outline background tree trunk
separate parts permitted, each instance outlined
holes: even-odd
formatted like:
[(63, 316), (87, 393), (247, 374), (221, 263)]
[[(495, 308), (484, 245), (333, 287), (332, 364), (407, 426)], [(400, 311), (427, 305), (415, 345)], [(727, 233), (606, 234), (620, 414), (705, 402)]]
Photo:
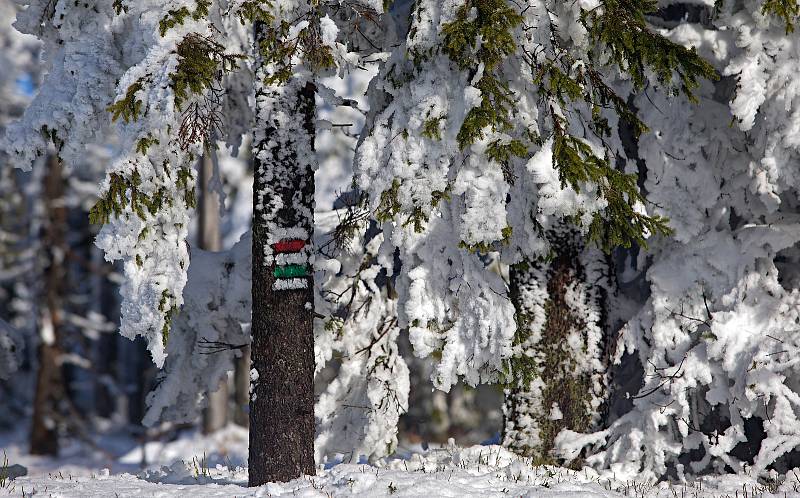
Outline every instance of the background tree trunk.
[[(94, 390), (94, 409), (97, 416), (110, 419), (118, 408), (117, 402), (119, 385), (116, 365), (120, 360), (117, 354), (117, 343), (121, 336), (116, 332), (102, 332), (96, 341), (93, 341), (93, 350), (92, 359), (95, 371), (93, 378)], [(91, 275), (92, 285), (91, 292), (92, 310), (116, 325), (118, 316), (118, 288), (108, 280), (107, 276), (95, 270)], [(109, 268), (104, 261), (102, 250), (93, 245), (89, 249), (92, 265), (96, 268)]]
[[(212, 189), (210, 183), (214, 175), (215, 166), (214, 145), (207, 143), (199, 166), (200, 203), (199, 210), (199, 226), (198, 235), (200, 248), (209, 251), (221, 251), (220, 221), (220, 202), (219, 193)], [(223, 428), (227, 424), (228, 416), (228, 402), (229, 394), (227, 378), (223, 378), (216, 391), (208, 393), (208, 403), (203, 413), (203, 433), (208, 434)]]
[(233, 421), (234, 423), (243, 427), (249, 427), (249, 398), (250, 376), (251, 363), (250, 362), (251, 349), (249, 345), (242, 349), (242, 356), (235, 360), (234, 381), (234, 398)]
[(539, 463), (555, 463), (553, 452), (555, 436), (564, 428), (581, 432), (596, 426), (601, 420), (606, 391), (606, 342), (605, 306), (608, 287), (608, 258), (594, 247), (587, 248), (581, 235), (571, 228), (560, 227), (548, 233), (555, 257), (547, 261), (526, 261), (512, 267), (510, 295), (516, 309), (518, 329), (514, 340), (515, 352), (512, 362), (512, 379), (505, 391), (503, 445), (522, 455), (533, 457)]
[(59, 403), (66, 394), (63, 377), (59, 360), (61, 355), (60, 344), (63, 298), (67, 276), (64, 261), (66, 250), (65, 231), (67, 227), (67, 209), (64, 203), (64, 182), (61, 161), (52, 153), (47, 159), (47, 172), (44, 178), (44, 200), (46, 212), (46, 218), (42, 243), (45, 256), (44, 307), (40, 315), (40, 344), (38, 348), (39, 368), (37, 374), (35, 397), (30, 439), (30, 453), (42, 455), (58, 455), (58, 443)]
[[(314, 141), (315, 93), (313, 85), (291, 80), (279, 86), (258, 85), (256, 95), (259, 128), (255, 132), (254, 149), (255, 173), (254, 191), (252, 305), (252, 355), (250, 417), (249, 484), (254, 487), (274, 480), (284, 482), (315, 471), (314, 456), (315, 424), (314, 420), (313, 271), (292, 278), (278, 278), (290, 262), (296, 264), (295, 269), (308, 265), (312, 249), (314, 201)], [(304, 246), (288, 258), (272, 245), (287, 240), (302, 241)], [(256, 25), (256, 41), (263, 39), (263, 26)], [(263, 81), (264, 72), (259, 72), (258, 80)]]

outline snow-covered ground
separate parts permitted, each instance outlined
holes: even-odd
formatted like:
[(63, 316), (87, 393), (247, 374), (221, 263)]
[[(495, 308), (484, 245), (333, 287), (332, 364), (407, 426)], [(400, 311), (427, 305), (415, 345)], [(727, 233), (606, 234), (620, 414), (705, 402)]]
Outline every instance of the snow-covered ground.
[[(695, 482), (683, 484), (657, 484), (609, 479), (590, 470), (574, 471), (555, 467), (535, 466), (497, 446), (475, 446), (467, 448), (448, 446), (423, 451), (419, 448), (407, 448), (401, 452), (402, 458), (387, 459), (374, 464), (344, 464), (321, 466), (316, 476), (301, 478), (286, 484), (271, 484), (256, 488), (247, 488), (247, 471), (244, 465), (247, 448), (247, 433), (243, 428), (231, 427), (210, 436), (187, 433), (169, 443), (150, 442), (142, 447), (111, 438), (102, 441), (104, 449), (90, 449), (83, 445), (66, 446), (60, 460), (33, 457), (24, 453), (23, 439), (18, 435), (0, 435), (0, 446), (6, 454), (9, 465), (20, 464), (28, 467), (29, 475), (5, 481), (0, 467), (0, 496), (41, 497), (208, 497), (285, 496), (310, 497), (351, 496), (376, 497), (483, 497), (599, 498), (623, 496), (649, 498), (697, 498), (726, 497), (737, 498), (800, 497), (800, 477), (792, 474), (773, 483), (760, 483), (747, 476), (709, 476)], [(111, 457), (109, 451), (120, 451), (121, 456)], [(148, 463), (143, 470), (141, 464), (143, 455)]]

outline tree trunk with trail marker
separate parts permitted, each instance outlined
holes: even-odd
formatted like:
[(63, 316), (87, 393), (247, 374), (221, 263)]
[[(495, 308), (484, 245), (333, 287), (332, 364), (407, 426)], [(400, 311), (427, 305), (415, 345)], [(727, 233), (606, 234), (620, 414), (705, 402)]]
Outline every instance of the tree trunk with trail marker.
[[(258, 71), (256, 93), (257, 126), (254, 142), (255, 177), (254, 188), (252, 306), (252, 329), (249, 470), (249, 486), (257, 486), (269, 482), (285, 482), (315, 472), (314, 451), (315, 428), (313, 379), (314, 371), (312, 238), (314, 203), (314, 146), (315, 93), (313, 85), (293, 78), (284, 84), (263, 84), (265, 74), (262, 68)], [(256, 30), (257, 42), (264, 36), (258, 24)]]

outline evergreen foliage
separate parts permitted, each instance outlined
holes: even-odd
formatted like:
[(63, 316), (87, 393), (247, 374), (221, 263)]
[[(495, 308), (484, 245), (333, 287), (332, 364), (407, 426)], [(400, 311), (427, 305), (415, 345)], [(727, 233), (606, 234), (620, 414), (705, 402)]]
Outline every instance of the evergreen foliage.
[[(213, 129), (221, 126), (217, 108), (219, 99), (207, 95), (220, 93), (221, 77), (238, 69), (238, 61), (244, 55), (228, 53), (224, 45), (208, 36), (189, 31), (174, 45), (178, 63), (169, 77), (172, 98), (176, 109), (189, 108), (183, 113), (180, 127), (168, 128), (168, 134), (177, 133), (177, 137), (169, 136), (168, 140), (160, 139), (147, 129), (136, 141), (134, 151), (142, 156), (140, 160), (148, 161), (164, 175), (155, 188), (150, 181), (144, 190), (140, 171), (136, 166), (130, 170), (111, 173), (108, 178), (108, 185), (90, 211), (90, 223), (107, 225), (112, 219), (134, 215), (146, 223), (136, 239), (140, 245), (150, 236), (155, 236), (162, 230), (151, 230), (150, 223), (156, 223), (165, 208), (176, 209), (179, 203), (186, 209), (193, 209), (196, 205), (193, 168), (188, 164), (175, 163), (175, 159), (158, 159), (159, 150), (150, 159), (150, 153), (162, 146), (171, 147), (177, 142), (182, 150), (199, 141), (205, 141)], [(139, 94), (146, 91), (157, 75), (151, 73), (138, 79), (126, 89), (125, 96), (107, 107), (113, 121), (121, 119), (127, 124), (135, 124), (144, 114), (144, 104)], [(199, 21), (209, 16), (210, 0), (197, 0), (195, 10), (191, 11), (185, 6), (168, 12), (159, 24), (159, 33), (163, 38), (168, 30), (184, 25), (187, 20)], [(168, 289), (162, 289), (158, 309), (164, 319), (161, 328), (162, 346), (166, 347), (169, 330), (180, 303), (179, 296)], [(158, 255), (137, 252), (133, 257), (137, 268), (144, 268), (145, 260)], [(116, 15), (125, 15), (127, 11), (121, 3), (114, 5)], [(180, 267), (185, 271), (185, 263), (180, 261)], [(182, 222), (174, 225), (181, 228)]]
[[(545, 110), (552, 129), (552, 161), (562, 185), (578, 192), (586, 185), (595, 186), (597, 195), (607, 203), (604, 209), (592, 214), (586, 238), (608, 253), (619, 247), (647, 247), (647, 238), (653, 235), (670, 235), (672, 230), (662, 215), (646, 215), (641, 208), (647, 203), (637, 184), (638, 176), (617, 170), (616, 153), (605, 144), (617, 134), (604, 110), (612, 110), (621, 124), (630, 130), (636, 141), (649, 129), (623, 97), (608, 82), (601, 61), (608, 61), (631, 79), (635, 92), (645, 89), (650, 74), (674, 96), (682, 94), (690, 101), (697, 102), (694, 92), (703, 78), (716, 79), (716, 71), (692, 49), (687, 49), (650, 30), (644, 16), (656, 10), (656, 2), (607, 0), (591, 11), (581, 10), (579, 21), (587, 32), (587, 41), (593, 49), (582, 59), (565, 44), (561, 33), (552, 25), (551, 48), (543, 58), (540, 53), (524, 52), (524, 59), (545, 102), (551, 103)], [(587, 346), (597, 349), (597, 333), (605, 328), (601, 316), (578, 308), (564, 296), (585, 284), (591, 288), (599, 283), (583, 284), (586, 270), (581, 267), (584, 250), (568, 229), (559, 228), (552, 247), (558, 252), (553, 260), (543, 261), (534, 257), (512, 267), (512, 297), (516, 307), (517, 331), (513, 340), (517, 351), (510, 361), (506, 403), (506, 444), (521, 453), (535, 457), (544, 463), (555, 463), (553, 454), (556, 438), (562, 430), (585, 432), (591, 430), (604, 395), (600, 387), (604, 373), (595, 356), (586, 365)], [(581, 110), (588, 108), (591, 119), (586, 127), (605, 146), (602, 155), (570, 126), (569, 116)], [(578, 351), (566, 336), (583, 328), (584, 350)], [(584, 213), (578, 212), (571, 221), (579, 227)], [(586, 304), (603, 310), (604, 302), (592, 302)], [(557, 417), (551, 416), (551, 405), (559, 408)], [(536, 272), (529, 265), (540, 267)]]
[(646, 71), (654, 72), (659, 83), (671, 88), (674, 95), (683, 94), (692, 101), (696, 101), (693, 91), (699, 86), (699, 79), (717, 79), (717, 74), (713, 67), (696, 53), (694, 48), (688, 49), (650, 30), (644, 16), (656, 11), (658, 3), (654, 0), (603, 0), (601, 9), (582, 12), (582, 21), (588, 29), (591, 42), (597, 46), (601, 52), (609, 55), (620, 70), (629, 75), (638, 89), (643, 88), (646, 82)]
[(195, 11), (190, 11), (188, 7), (184, 6), (178, 9), (168, 11), (166, 16), (159, 21), (159, 32), (162, 37), (171, 29), (178, 25), (182, 25), (188, 17), (196, 21), (203, 19), (209, 15), (209, 9), (212, 3), (212, 0), (195, 0), (196, 6)]
[[(168, 196), (166, 188), (161, 188), (150, 194), (141, 191), (141, 177), (135, 169), (129, 177), (114, 173), (109, 176), (109, 186), (100, 198), (90, 210), (90, 224), (105, 224), (109, 222), (112, 216), (120, 216), (126, 213), (129, 205), (131, 211), (143, 220), (156, 215), (166, 204), (171, 205), (173, 200)], [(190, 167), (182, 167), (177, 169), (176, 185), (183, 191), (183, 202), (193, 209), (196, 205), (196, 197), (194, 189), (189, 180), (193, 176)]]
[[(333, 358), (344, 365), (319, 401), (320, 453), (350, 444), (365, 454), (384, 456), (396, 447), (396, 418), (407, 406), (407, 369), (397, 352), (397, 337), (405, 330), (417, 356), (431, 360), (431, 381), (443, 391), (458, 383), (503, 382), (538, 410), (533, 417), (537, 441), (519, 441), (546, 462), (558, 455), (603, 467), (646, 469), (652, 476), (752, 464), (761, 473), (796, 445), (797, 371), (791, 359), (797, 350), (797, 235), (796, 40), (790, 36), (800, 9), (794, 1), (718, 2), (711, 30), (681, 17), (667, 36), (650, 24), (667, 9), (704, 9), (655, 0), (530, 1), (521, 6), (513, 0), (417, 0), (410, 19), (397, 23), (398, 38), (373, 45), (380, 69), (369, 92), (369, 113), (358, 146), (355, 173), (360, 202), (332, 234), (337, 252), (311, 266), (289, 262), (270, 277), (294, 278), (324, 270), (323, 300), (309, 298), (298, 306), (298, 315), (311, 316), (304, 303), (323, 301), (315, 353), (320, 367)], [(20, 12), (19, 28), (44, 40), (50, 72), (20, 126), (14, 127), (5, 143), (24, 163), (46, 154), (51, 141), (66, 161), (75, 162), (87, 145), (110, 138), (105, 126), (113, 121), (120, 143), (90, 221), (104, 224), (97, 242), (110, 259), (125, 261), (122, 332), (127, 336), (146, 335), (158, 365), (169, 347), (175, 373), (185, 367), (189, 385), (160, 390), (160, 406), (170, 405), (169, 389), (181, 391), (180, 408), (164, 410), (189, 418), (200, 391), (221, 377), (225, 361), (197, 362), (215, 367), (202, 372), (188, 356), (199, 338), (221, 324), (245, 322), (251, 310), (234, 309), (221, 283), (206, 300), (194, 293), (191, 308), (216, 317), (213, 325), (179, 314), (190, 261), (186, 241), (194, 201), (193, 159), (225, 117), (252, 128), (251, 116), (233, 116), (256, 85), (261, 124), (269, 120), (271, 137), (298, 116), (279, 97), (290, 86), (303, 91), (304, 112), (311, 116), (315, 86), (336, 105), (343, 103), (319, 76), (363, 63), (345, 45), (346, 29), (372, 43), (358, 28), (383, 2), (330, 3), (257, 0), (143, 0), (88, 3), (36, 1)], [(629, 412), (599, 434), (575, 435), (599, 428), (591, 416), (602, 394), (597, 306), (582, 306), (586, 288), (571, 284), (551, 289), (535, 311), (508, 289), (502, 275), (509, 266), (514, 276), (560, 265), (574, 278), (581, 251), (561, 250), (549, 231), (564, 226), (608, 253), (619, 247), (650, 248), (648, 255), (629, 253), (625, 270), (650, 287), (619, 310), (624, 349), (644, 368), (642, 393), (631, 393)], [(278, 147), (264, 138), (261, 151), (314, 168), (312, 116)], [(193, 261), (215, 261), (209, 280), (244, 283), (246, 243), (233, 258), (192, 254)], [(747, 423), (761, 422), (764, 442), (751, 459), (733, 454)], [(196, 331), (166, 343), (175, 320)], [(259, 43), (250, 54), (240, 54), (256, 31)], [(361, 410), (338, 411), (343, 398)], [(280, 206), (296, 207), (290, 191)], [(278, 184), (287, 174), (264, 182), (265, 188)], [(314, 209), (304, 199), (306, 222)], [(727, 80), (715, 84), (717, 67)], [(86, 65), (73, 72), (75, 59)]]
[[(664, 217), (644, 215), (635, 207), (647, 202), (638, 190), (635, 176), (618, 173), (608, 156), (602, 157), (569, 127), (564, 116), (570, 107), (585, 102), (592, 110), (592, 132), (602, 140), (612, 134), (608, 121), (600, 112), (600, 108), (613, 108), (620, 119), (631, 124), (637, 136), (648, 129), (624, 101), (606, 82), (593, 59), (602, 60), (607, 56), (626, 74), (630, 75), (636, 88), (642, 89), (646, 82), (646, 71), (652, 71), (660, 83), (669, 86), (677, 79), (673, 93), (681, 92), (691, 100), (701, 78), (717, 78), (714, 69), (693, 50), (681, 46), (649, 30), (644, 15), (656, 9), (655, 1), (647, 0), (605, 0), (599, 8), (581, 12), (581, 20), (597, 53), (579, 62), (572, 53), (561, 46), (558, 33), (552, 34), (553, 50), (543, 59), (520, 48), (518, 38), (523, 16), (509, 3), (503, 0), (467, 1), (457, 9), (455, 19), (442, 28), (442, 49), (458, 67), (474, 75), (480, 66), (480, 78), (475, 84), (481, 95), (480, 104), (469, 111), (458, 132), (458, 144), (463, 150), (483, 138), (487, 129), (499, 133), (513, 133), (515, 127), (512, 116), (514, 96), (501, 68), (511, 56), (519, 56), (530, 66), (544, 103), (553, 98), (563, 109), (543, 106), (549, 116), (554, 138), (554, 161), (563, 185), (568, 184), (577, 191), (586, 183), (598, 185), (598, 193), (609, 205), (600, 213), (595, 213), (588, 231), (589, 237), (607, 252), (618, 246), (646, 245), (645, 240), (649, 235), (670, 233)], [(530, 139), (530, 132), (515, 133), (521, 138), (491, 142), (486, 150), (486, 157), (501, 166), (506, 181), (510, 184), (515, 180), (509, 164), (512, 157), (525, 159), (541, 142)], [(440, 138), (438, 117), (426, 121), (422, 135), (431, 138)]]
[(569, 184), (579, 193), (581, 184), (590, 183), (597, 185), (601, 196), (609, 203), (603, 214), (595, 213), (588, 231), (589, 240), (595, 242), (606, 252), (610, 252), (617, 247), (630, 247), (633, 242), (642, 247), (647, 247), (645, 238), (652, 234), (670, 234), (666, 219), (660, 216), (646, 216), (636, 211), (635, 206), (645, 201), (636, 184), (636, 175), (623, 173), (612, 167), (608, 157), (601, 158), (583, 141), (565, 132), (562, 118), (553, 116), (554, 127), (553, 161), (558, 167), (559, 176), (562, 182)]
[(281, 20), (277, 23), (270, 22), (270, 18), (263, 10), (253, 7), (242, 16), (250, 16), (259, 22), (260, 29), (264, 30), (264, 35), (259, 38), (258, 52), (264, 63), (274, 65), (274, 68), (266, 78), (265, 84), (275, 84), (286, 83), (293, 74), (293, 67), (297, 60), (301, 60), (315, 73), (328, 68), (334, 67), (335, 63), (331, 48), (322, 43), (319, 24), (318, 11), (311, 11), (307, 16), (308, 24), (293, 37), (289, 37), (292, 24), (285, 20)]
[(129, 86), (124, 97), (108, 107), (108, 112), (112, 113), (112, 120), (115, 121), (121, 117), (126, 124), (137, 120), (142, 110), (142, 101), (136, 97), (136, 94), (143, 89), (144, 82), (141, 79)]
[(465, 148), (484, 136), (484, 129), (489, 128), (504, 132), (512, 129), (511, 112), (513, 104), (509, 87), (495, 73), (506, 59), (517, 50), (513, 30), (521, 23), (522, 18), (506, 0), (472, 0), (459, 7), (454, 20), (443, 27), (443, 51), (462, 69), (475, 71), (479, 65), (483, 65), (483, 73), (476, 86), (481, 92), (481, 103), (469, 111), (457, 135), (457, 139), (461, 148)]
[[(795, 0), (765, 0), (762, 6), (762, 13), (774, 15), (780, 18), (784, 22), (787, 35), (794, 32), (796, 19), (800, 13), (800, 4)], [(718, 0), (719, 4), (724, 0)]]
[(237, 59), (242, 59), (243, 55), (226, 53), (225, 47), (221, 44), (208, 37), (193, 33), (185, 37), (177, 46), (178, 64), (175, 71), (171, 76), (176, 108), (182, 108), (184, 101), (194, 95), (201, 95), (205, 92), (212, 89), (220, 79), (220, 74), (228, 74), (237, 68)]

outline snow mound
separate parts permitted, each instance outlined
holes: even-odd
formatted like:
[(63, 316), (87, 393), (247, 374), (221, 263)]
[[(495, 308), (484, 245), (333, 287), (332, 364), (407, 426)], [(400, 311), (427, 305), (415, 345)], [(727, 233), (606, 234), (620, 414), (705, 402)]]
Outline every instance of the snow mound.
[[(141, 497), (265, 497), (270, 496), (325, 497), (351, 496), (366, 497), (444, 497), (608, 498), (626, 496), (661, 498), (684, 496), (696, 498), (720, 498), (726, 496), (758, 496), (762, 498), (800, 498), (800, 482), (792, 473), (771, 483), (760, 483), (746, 475), (710, 476), (698, 481), (679, 484), (620, 481), (604, 477), (589, 469), (577, 471), (556, 467), (534, 465), (530, 459), (519, 457), (499, 446), (475, 446), (462, 449), (452, 444), (402, 459), (384, 459), (373, 465), (340, 464), (326, 470), (321, 467), (316, 476), (306, 476), (287, 483), (272, 483), (256, 488), (247, 488), (247, 469), (242, 467), (211, 466), (207, 458), (193, 458), (141, 472), (137, 475), (126, 473), (113, 475), (106, 469), (79, 476), (50, 472), (45, 475), (21, 477), (7, 483), (0, 493), (8, 491), (11, 496), (32, 492), (46, 496), (94, 498), (110, 496)], [(194, 448), (172, 442), (169, 451), (177, 455), (181, 449), (191, 453)]]
[(150, 465), (167, 466), (183, 461), (187, 462), (204, 460), (205, 464), (213, 467), (221, 463), (227, 467), (244, 466), (246, 462), (249, 442), (248, 430), (239, 426), (231, 424), (224, 428), (209, 435), (203, 435), (193, 431), (184, 432), (175, 441), (151, 441), (142, 446), (137, 447), (121, 457), (118, 462), (125, 464), (138, 464), (145, 462)]

